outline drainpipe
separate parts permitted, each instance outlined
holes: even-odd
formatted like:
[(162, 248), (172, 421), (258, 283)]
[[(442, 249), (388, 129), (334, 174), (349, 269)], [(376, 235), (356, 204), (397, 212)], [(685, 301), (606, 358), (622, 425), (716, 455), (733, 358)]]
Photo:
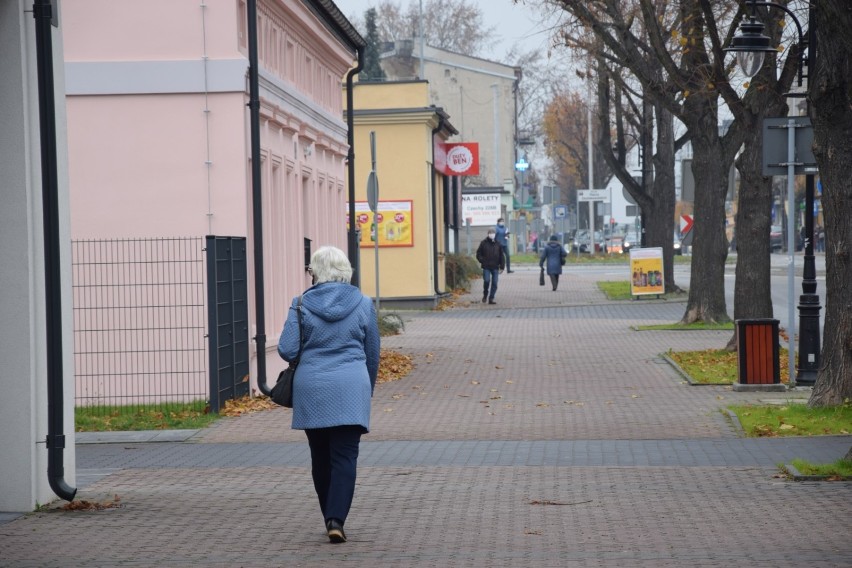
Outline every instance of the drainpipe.
[(256, 332), (255, 337), (257, 360), (257, 382), (260, 392), (268, 396), (272, 392), (266, 381), (266, 344), (265, 321), (264, 280), (262, 209), (262, 191), (261, 180), (259, 98), (257, 32), (257, 0), (247, 0), (247, 26), (249, 58), (249, 101), (248, 106), (250, 110), (250, 147), (251, 161), (254, 265), (255, 295), (255, 316)]
[(53, 13), (50, 0), (34, 0), (33, 11), (35, 21), (41, 152), (42, 197), (44, 241), (47, 350), (47, 361), (48, 431), (46, 441), (48, 456), (48, 475), (49, 485), (56, 495), (65, 500), (72, 501), (78, 489), (69, 486), (64, 478), (64, 458), (65, 438), (63, 428), (63, 407), (64, 403), (63, 368), (61, 274), (59, 222), (57, 157), (55, 119), (54, 83), (51, 24)]
[(348, 170), (348, 203), (349, 211), (348, 256), (353, 269), (352, 284), (360, 288), (360, 258), (357, 238), (355, 218), (355, 165), (354, 142), (354, 90), (353, 77), (363, 68), (364, 48), (356, 47), (357, 61), (356, 66), (348, 71), (346, 77), (347, 115), (347, 139), (349, 148), (347, 160)]
[(443, 294), (439, 289), (438, 284), (439, 280), (438, 275), (439, 264), (438, 257), (438, 231), (437, 202), (434, 166), (435, 162), (435, 150), (434, 137), (443, 127), (445, 123), (444, 115), (440, 114), (438, 116), (439, 120), (437, 125), (432, 131), (432, 170), (430, 173), (430, 182), (432, 191), (431, 202), (433, 225), (433, 261), (434, 289), (437, 296)]

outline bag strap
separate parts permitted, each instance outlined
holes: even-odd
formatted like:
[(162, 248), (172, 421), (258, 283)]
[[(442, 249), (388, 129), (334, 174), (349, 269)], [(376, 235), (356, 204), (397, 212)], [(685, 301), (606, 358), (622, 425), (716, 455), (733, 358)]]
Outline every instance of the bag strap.
[(299, 362), (302, 352), (303, 341), (302, 324), (302, 314), (301, 312), (302, 298), (301, 294), (298, 298), (296, 309), (297, 313), (297, 318), (299, 330), (299, 347), (298, 351), (297, 356), (294, 361), (290, 362), (291, 364), (295, 365)]

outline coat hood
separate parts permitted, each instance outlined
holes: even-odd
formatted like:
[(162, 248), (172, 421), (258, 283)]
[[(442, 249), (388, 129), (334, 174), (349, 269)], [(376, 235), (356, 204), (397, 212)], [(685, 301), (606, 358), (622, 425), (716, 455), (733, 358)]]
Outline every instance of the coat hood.
[(338, 321), (347, 316), (355, 310), (364, 297), (360, 290), (351, 284), (336, 282), (325, 282), (312, 287), (305, 292), (302, 297), (302, 307), (326, 321), (331, 322)]
[(552, 248), (560, 248), (563, 246), (557, 241), (548, 241), (546, 246)]

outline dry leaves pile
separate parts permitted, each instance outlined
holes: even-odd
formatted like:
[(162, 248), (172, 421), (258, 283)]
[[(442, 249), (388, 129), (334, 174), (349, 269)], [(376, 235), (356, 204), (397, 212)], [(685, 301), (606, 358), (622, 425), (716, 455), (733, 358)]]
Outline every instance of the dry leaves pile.
[[(411, 357), (391, 350), (381, 349), (377, 383), (387, 383), (401, 379), (408, 375), (413, 368), (413, 362)], [(220, 412), (220, 416), (236, 417), (246, 414), (279, 407), (266, 396), (255, 391), (254, 396), (247, 395), (237, 399), (227, 400), (224, 407)]]
[(455, 307), (458, 300), (461, 295), (467, 294), (467, 291), (459, 288), (460, 289), (455, 289), (450, 292), (450, 296), (443, 299), (439, 302), (438, 306), (436, 306), (435, 311), (445, 311), (451, 309)]
[(413, 368), (412, 357), (390, 350), (382, 350), (381, 352), (377, 381), (380, 384), (395, 381), (403, 378), (409, 374)]
[(272, 402), (270, 398), (257, 394), (253, 397), (248, 395), (235, 399), (227, 400), (223, 409), (219, 412), (220, 416), (224, 416), (235, 417), (254, 412), (265, 410), (272, 408), (278, 408), (278, 405)]
[(109, 509), (122, 508), (121, 499), (117, 493), (112, 501), (100, 502), (95, 502), (84, 500), (77, 500), (67, 503), (61, 507), (62, 510), (71, 511), (99, 511)]

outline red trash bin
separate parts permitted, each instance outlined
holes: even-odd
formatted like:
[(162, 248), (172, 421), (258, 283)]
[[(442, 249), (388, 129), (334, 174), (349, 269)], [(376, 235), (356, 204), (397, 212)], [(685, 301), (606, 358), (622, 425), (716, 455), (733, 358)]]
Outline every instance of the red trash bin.
[(738, 380), (740, 384), (780, 384), (779, 336), (779, 321), (775, 319), (743, 319), (736, 321), (737, 338)]

